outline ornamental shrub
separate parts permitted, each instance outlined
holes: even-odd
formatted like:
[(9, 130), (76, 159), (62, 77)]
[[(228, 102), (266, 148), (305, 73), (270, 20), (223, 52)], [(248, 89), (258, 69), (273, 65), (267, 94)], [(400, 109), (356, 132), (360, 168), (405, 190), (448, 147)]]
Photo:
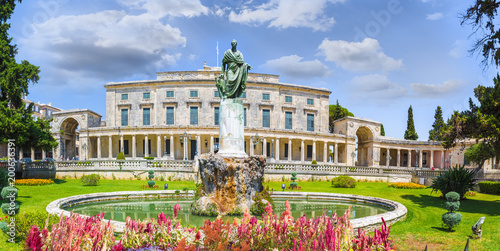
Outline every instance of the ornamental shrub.
[(4, 187), (1, 192), (1, 197), (5, 200), (9, 201), (13, 194), (14, 198), (17, 198), (18, 196), (18, 192), (17, 188), (8, 186), (6, 187)]
[[(18, 215), (16, 215), (15, 220), (15, 234), (16, 232), (15, 241), (23, 241), (26, 239), (29, 232), (32, 226), (37, 226), (42, 229), (45, 225), (48, 218), (48, 222), (47, 226), (48, 230), (52, 230), (52, 225), (59, 222), (59, 216), (55, 214), (50, 215), (46, 212), (32, 211), (24, 211)], [(0, 229), (6, 234), (9, 230), (7, 226), (11, 218), (4, 218), (0, 223)], [(5, 225), (5, 229), (1, 226)]]
[(332, 187), (339, 188), (355, 188), (356, 184), (356, 180), (354, 178), (347, 176), (340, 176), (333, 178), (331, 182)]
[(316, 165), (317, 163), (317, 161), (316, 160), (312, 160), (311, 164)]
[(154, 180), (153, 182), (154, 174), (154, 170), (149, 170), (148, 172), (149, 176), (148, 174), (149, 181), (147, 183), (149, 187), (153, 187), (155, 184)]
[(440, 191), (444, 195), (452, 191), (456, 192), (460, 195), (460, 199), (464, 199), (467, 191), (471, 190), (474, 186), (475, 178), (475, 174), (473, 170), (468, 170), (463, 166), (456, 165), (456, 166), (444, 172), (439, 176), (434, 179), (433, 183), (430, 187), (433, 189), (432, 192), (436, 191)]
[(478, 183), (480, 190), (482, 193), (495, 194), (500, 194), (500, 182), (483, 181)]
[(84, 186), (97, 186), (99, 184), (100, 176), (97, 174), (91, 174), (87, 175), (83, 175), (81, 178), (81, 182), (82, 182)]
[(144, 159), (149, 160), (154, 160), (154, 157), (144, 157)]
[(155, 181), (151, 180), (150, 179), (147, 183), (150, 188), (154, 186), (155, 185)]
[[(18, 214), (19, 213), (20, 205), (17, 201), (13, 202), (5, 203), (2, 203), (0, 207), (1, 207), (2, 212), (6, 215), (8, 215), (13, 216)], [(11, 204), (13, 203), (13, 205)]]
[[(269, 203), (274, 211), (275, 207), (275, 203), (271, 197), (271, 193), (269, 192), (269, 188), (268, 186), (262, 190), (260, 193), (258, 191), (253, 198), (254, 202), (250, 208), (250, 212), (254, 215), (258, 215), (258, 216), (262, 215), (265, 211), (265, 208), (269, 205), (267, 204)], [(267, 203), (265, 201), (269, 202)]]
[(125, 156), (123, 152), (119, 152), (119, 153), (116, 158), (118, 160), (125, 160)]
[(297, 180), (297, 176), (296, 178), (297, 173), (295, 172), (293, 172), (291, 173), (292, 177), (290, 179), (293, 181), (290, 183), (290, 187), (293, 189), (293, 188), (297, 188), (298, 185), (297, 182), (294, 181)]
[(460, 201), (460, 196), (458, 193), (454, 192), (450, 192), (445, 195), (447, 201), (445, 205), (449, 212), (446, 213), (442, 215), (442, 220), (445, 225), (448, 226), (449, 230), (456, 226), (461, 222), (462, 216), (461, 214), (453, 212), (454, 211), (458, 210), (458, 209), (460, 205), (459, 199)]

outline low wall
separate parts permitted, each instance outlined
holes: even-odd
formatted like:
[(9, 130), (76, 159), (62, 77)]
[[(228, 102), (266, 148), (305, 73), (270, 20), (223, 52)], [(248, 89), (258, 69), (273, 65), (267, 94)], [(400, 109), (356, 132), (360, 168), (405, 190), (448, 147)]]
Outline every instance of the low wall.
[[(276, 198), (305, 199), (307, 198), (312, 199), (337, 200), (373, 204), (391, 209), (391, 211), (373, 216), (365, 217), (351, 220), (354, 229), (360, 228), (366, 231), (372, 231), (382, 224), (382, 217), (389, 225), (406, 217), (407, 211), (406, 207), (400, 203), (380, 198), (356, 195), (345, 194), (323, 193), (287, 192), (282, 192), (274, 191), (271, 197)], [(93, 202), (112, 200), (120, 200), (144, 198), (167, 198), (175, 196), (175, 191), (171, 190), (159, 190), (155, 191), (127, 191), (119, 192), (99, 193), (80, 195), (63, 198), (52, 202), (46, 207), (47, 213), (68, 216), (72, 213), (63, 209), (69, 207), (75, 205)], [(110, 220), (115, 227), (115, 232), (123, 232), (125, 227), (125, 222), (116, 221)], [(184, 197), (194, 197), (194, 191), (189, 191), (187, 195), (181, 195)], [(103, 219), (106, 223), (109, 220)]]

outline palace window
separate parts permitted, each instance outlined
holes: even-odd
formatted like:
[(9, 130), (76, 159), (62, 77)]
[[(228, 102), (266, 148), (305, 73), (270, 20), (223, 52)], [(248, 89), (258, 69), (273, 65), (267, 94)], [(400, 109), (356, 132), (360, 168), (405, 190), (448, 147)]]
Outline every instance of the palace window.
[(287, 102), (291, 103), (292, 101), (292, 96), (285, 96), (285, 102)]
[(292, 120), (292, 112), (285, 112), (285, 129), (293, 129)]
[(214, 107), (214, 125), (219, 125), (219, 107)]
[(150, 125), (150, 108), (143, 108), (143, 125)]
[(266, 93), (265, 93), (263, 94), (262, 95), (262, 99), (265, 100), (270, 100), (270, 94)]
[(128, 109), (122, 109), (121, 112), (121, 126), (128, 126)]
[(170, 154), (170, 139), (166, 139), (165, 142), (165, 153), (163, 154)]
[(220, 97), (220, 95), (219, 91), (214, 91), (214, 97)]
[(166, 124), (169, 125), (173, 125), (175, 124), (174, 113), (174, 107), (166, 107)]
[(128, 100), (128, 94), (121, 94), (121, 100)]
[(198, 107), (190, 107), (190, 125), (198, 125)]
[(307, 131), (314, 131), (314, 114), (307, 114)]
[(244, 126), (247, 126), (247, 108), (244, 108)]
[(270, 126), (270, 110), (266, 109), (263, 109), (262, 112), (263, 115), (262, 120), (262, 127), (266, 127), (269, 128)]
[(307, 145), (307, 158), (312, 158), (313, 152), (313, 146), (311, 145)]
[(289, 144), (287, 143), (286, 143), (284, 145), (284, 157), (287, 158), (288, 158), (288, 153), (289, 149), (288, 151)]
[(150, 99), (150, 93), (148, 92), (144, 93), (143, 94), (143, 99)]
[[(129, 153), (129, 141), (127, 140), (123, 140), (124, 144), (124, 148), (122, 149), (124, 149), (123, 153), (126, 155), (130, 154)], [(118, 142), (119, 148), (118, 148), (121, 152), (121, 140), (119, 140)]]
[(198, 97), (198, 91), (190, 91), (190, 97)]
[(307, 101), (307, 105), (314, 105), (314, 100), (313, 99), (309, 99), (308, 97)]
[(174, 97), (174, 91), (166, 91), (166, 96), (167, 98)]
[(246, 98), (246, 92), (243, 92), (240, 97), (242, 98)]

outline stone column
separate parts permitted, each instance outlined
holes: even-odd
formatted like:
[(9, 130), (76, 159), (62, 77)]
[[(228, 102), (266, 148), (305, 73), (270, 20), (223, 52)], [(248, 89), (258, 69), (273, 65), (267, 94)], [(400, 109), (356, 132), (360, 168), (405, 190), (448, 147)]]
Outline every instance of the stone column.
[(293, 154), (292, 147), (292, 139), (289, 139), (288, 150), (288, 161), (291, 161), (292, 159), (292, 152)]
[(196, 137), (197, 143), (197, 156), (199, 157), (201, 154), (201, 135), (197, 135)]
[(312, 160), (316, 160), (316, 143), (318, 142), (314, 141), (313, 142), (312, 156)]
[(132, 157), (135, 158), (136, 158), (137, 155), (136, 150), (136, 137), (134, 133), (132, 136)]
[(432, 167), (430, 168), (434, 167), (434, 150), (431, 150), (430, 153), (430, 163), (429, 167)]
[(276, 146), (275, 157), (276, 161), (279, 161), (280, 157), (280, 146), (279, 148), (280, 141), (279, 143), (279, 138), (276, 138)]
[(338, 143), (335, 143), (334, 146), (334, 162), (335, 164), (338, 163)]
[[(23, 159), (24, 158), (23, 154), (23, 150), (21, 148), (19, 151), (19, 159)], [(53, 149), (52, 153), (53, 151), (53, 158), (57, 160), (55, 154), (54, 156), (55, 153)]]
[(35, 152), (34, 148), (31, 148), (31, 157), (33, 161), (36, 159), (35, 156)]
[(161, 136), (159, 133), (157, 136), (157, 158), (161, 157), (162, 156), (161, 153)]
[(149, 135), (145, 134), (144, 147), (144, 157), (149, 157), (149, 151), (148, 136)]
[(110, 156), (108, 156), (111, 160), (112, 158), (112, 137), (110, 134), (109, 139), (109, 144), (108, 148), (109, 146), (109, 151), (108, 155)]
[(408, 150), (408, 160), (407, 158), (408, 164), (407, 162), (408, 168), (411, 168), (411, 150)]
[(420, 169), (421, 168), (423, 168), (422, 163), (424, 162), (422, 161), (423, 155), (423, 150), (419, 151), (419, 157), (418, 160)]
[(120, 135), (120, 152), (124, 153), (124, 140), (123, 135)]
[(439, 168), (444, 169), (444, 165), (445, 161), (444, 163), (445, 156), (445, 152), (443, 149), (441, 152), (441, 167)]
[(174, 150), (174, 137), (173, 133), (171, 133), (170, 138), (170, 155), (171, 159), (175, 159)]
[(323, 162), (326, 163), (327, 163), (329, 150), (328, 148), (328, 144), (325, 140), (324, 145), (324, 149)]
[[(214, 136), (212, 133), (210, 136), (210, 151), (213, 155), (214, 151)], [(252, 147), (250, 150), (251, 154), (249, 155), (252, 155), (253, 151)], [(251, 142), (250, 145), (252, 144)]]
[(304, 150), (305, 152), (304, 147), (304, 140), (301, 140), (301, 162), (304, 162), (304, 158), (305, 160), (304, 155)]
[(250, 147), (250, 156), (253, 156), (254, 154), (254, 144), (251, 138), (250, 140), (250, 145), (249, 143)]
[(400, 149), (397, 149), (397, 167), (400, 167)]
[(262, 155), (266, 156), (267, 159), (267, 140), (264, 136), (263, 138), (263, 142), (262, 151)]
[(188, 139), (186, 138), (182, 139), (184, 140), (183, 145), (183, 160), (187, 160), (187, 151)]
[(100, 136), (97, 136), (97, 158), (100, 159), (101, 159), (101, 145)]
[(386, 157), (387, 167), (391, 166), (390, 165), (390, 158), (389, 160), (390, 154), (390, 150), (388, 147), (387, 150), (386, 155), (387, 153)]

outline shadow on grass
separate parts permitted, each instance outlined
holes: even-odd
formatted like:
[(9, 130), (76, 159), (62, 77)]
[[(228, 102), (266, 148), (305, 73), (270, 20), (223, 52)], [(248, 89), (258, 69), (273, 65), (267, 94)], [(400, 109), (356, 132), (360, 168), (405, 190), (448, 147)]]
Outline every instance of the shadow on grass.
[(62, 184), (67, 182), (67, 181), (60, 179), (54, 179), (53, 178), (54, 184)]
[[(500, 209), (500, 200), (491, 201), (487, 201), (474, 199), (468, 199), (460, 201), (460, 208), (458, 212), (476, 213), (481, 214), (492, 216), (496, 216), (500, 215), (499, 207)], [(423, 208), (432, 207), (441, 208), (445, 209), (445, 200), (435, 197), (428, 195), (403, 195), (402, 198), (409, 200)]]
[(449, 228), (441, 227), (431, 227), (431, 228), (444, 232), (449, 232), (447, 233), (454, 232), (456, 231), (454, 230), (449, 230)]

